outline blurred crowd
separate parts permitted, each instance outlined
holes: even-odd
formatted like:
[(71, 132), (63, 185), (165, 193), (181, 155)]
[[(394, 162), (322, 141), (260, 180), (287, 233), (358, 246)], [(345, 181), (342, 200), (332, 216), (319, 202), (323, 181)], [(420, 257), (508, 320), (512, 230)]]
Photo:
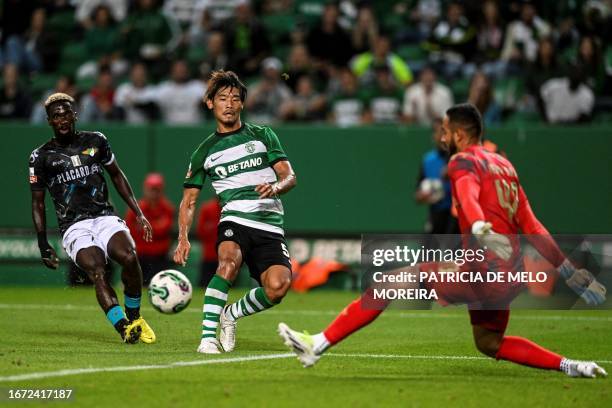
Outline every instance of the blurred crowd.
[(201, 102), (211, 70), (228, 69), (236, 71), (249, 87), (245, 116), (256, 123), (303, 122), (329, 122), (343, 127), (364, 124), (408, 124), (431, 125), (451, 104), (468, 100), (478, 106), (488, 126), (519, 118), (554, 123), (575, 123), (608, 118), (612, 105), (612, 50), (610, 46), (612, 7), (611, 0), (482, 0), (381, 0), (375, 1), (339, 0), (2, 0), (0, 119), (45, 123), (46, 117), (41, 101), (52, 92), (65, 92), (78, 99), (81, 122), (119, 121), (135, 125), (157, 121), (179, 125), (199, 124), (212, 119)]

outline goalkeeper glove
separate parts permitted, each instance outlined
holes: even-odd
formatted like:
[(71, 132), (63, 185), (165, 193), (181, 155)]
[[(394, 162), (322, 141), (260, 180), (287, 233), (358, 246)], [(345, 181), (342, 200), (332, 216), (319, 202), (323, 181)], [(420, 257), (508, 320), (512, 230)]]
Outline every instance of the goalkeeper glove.
[(598, 305), (605, 302), (607, 289), (587, 270), (582, 268), (577, 270), (572, 263), (566, 259), (557, 269), (560, 275), (566, 280), (566, 284), (585, 301), (588, 305)]
[(481, 246), (491, 250), (500, 258), (507, 262), (512, 255), (513, 250), (509, 238), (502, 234), (499, 234), (493, 231), (491, 223), (480, 220), (472, 223), (472, 233), (476, 238)]

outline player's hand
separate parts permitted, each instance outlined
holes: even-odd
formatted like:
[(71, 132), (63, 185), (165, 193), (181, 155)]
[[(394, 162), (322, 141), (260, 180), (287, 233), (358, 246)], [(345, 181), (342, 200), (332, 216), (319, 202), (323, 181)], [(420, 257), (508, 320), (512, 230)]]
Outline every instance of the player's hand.
[(607, 290), (587, 269), (577, 269), (572, 265), (570, 261), (566, 259), (562, 265), (558, 269), (560, 275), (566, 279), (566, 284), (576, 293), (589, 305), (598, 305), (605, 302)]
[(484, 221), (476, 221), (472, 226), (472, 233), (476, 238), (481, 246), (493, 251), (496, 255), (505, 261), (508, 261), (512, 255), (513, 251), (509, 238), (502, 234), (498, 234), (492, 230), (492, 224)]
[(418, 203), (433, 204), (432, 201), (432, 194), (421, 189), (418, 189), (415, 194), (415, 198)]
[(189, 241), (186, 239), (180, 239), (174, 253), (173, 259), (175, 263), (185, 267), (188, 258), (191, 246)]
[(42, 261), (45, 266), (51, 269), (57, 269), (59, 265), (59, 259), (55, 251), (47, 242), (47, 246), (39, 248), (40, 250)]
[(143, 239), (147, 242), (151, 242), (153, 233), (152, 231), (152, 227), (150, 223), (146, 218), (145, 216), (141, 214), (137, 218), (137, 222), (143, 232)]
[(278, 193), (278, 187), (276, 183), (263, 183), (265, 184), (260, 184), (255, 187), (255, 191), (259, 193), (259, 199), (262, 199), (272, 197), (277, 195)]

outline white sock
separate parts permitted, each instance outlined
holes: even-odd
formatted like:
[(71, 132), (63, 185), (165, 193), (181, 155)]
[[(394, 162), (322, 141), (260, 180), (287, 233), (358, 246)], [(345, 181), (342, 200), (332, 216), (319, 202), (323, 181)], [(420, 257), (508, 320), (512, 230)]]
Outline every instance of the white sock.
[(571, 363), (573, 363), (573, 361), (566, 358), (564, 358), (561, 360), (560, 367), (560, 371), (561, 371), (568, 375), (572, 374), (571, 372), (572, 370)]
[(232, 306), (233, 308), (235, 304), (232, 304), (228, 306), (230, 307), (225, 308), (222, 311), (223, 314), (226, 319), (236, 321), (234, 320), (238, 320), (232, 315)]
[(325, 336), (323, 332), (318, 333), (312, 336), (314, 344), (314, 352), (317, 354), (321, 354), (327, 350), (331, 345), (327, 338)]

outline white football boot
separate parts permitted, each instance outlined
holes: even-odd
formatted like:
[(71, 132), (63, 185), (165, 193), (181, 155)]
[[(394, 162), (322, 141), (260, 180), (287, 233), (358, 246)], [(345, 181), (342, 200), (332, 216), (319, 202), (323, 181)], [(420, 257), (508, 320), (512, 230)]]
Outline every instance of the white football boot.
[(221, 354), (220, 346), (218, 340), (215, 338), (202, 338), (201, 342), (197, 350), (198, 353), (209, 354)]
[(220, 325), (219, 340), (222, 347), (225, 352), (229, 352), (233, 351), (235, 347), (236, 337), (236, 332), (237, 320), (233, 319), (229, 314), (229, 307), (227, 304), (223, 309), (220, 315)]
[(573, 377), (584, 377), (588, 378), (605, 377), (607, 376), (607, 372), (602, 367), (598, 366), (595, 362), (585, 361), (580, 361), (565, 359), (563, 359), (561, 363), (561, 371), (565, 372), (568, 376)]
[(301, 333), (293, 330), (283, 323), (279, 323), (278, 328), (278, 333), (284, 341), (284, 344), (290, 348), (297, 356), (298, 359), (305, 368), (312, 366), (320, 359), (321, 355), (316, 353), (313, 337), (307, 333)]

